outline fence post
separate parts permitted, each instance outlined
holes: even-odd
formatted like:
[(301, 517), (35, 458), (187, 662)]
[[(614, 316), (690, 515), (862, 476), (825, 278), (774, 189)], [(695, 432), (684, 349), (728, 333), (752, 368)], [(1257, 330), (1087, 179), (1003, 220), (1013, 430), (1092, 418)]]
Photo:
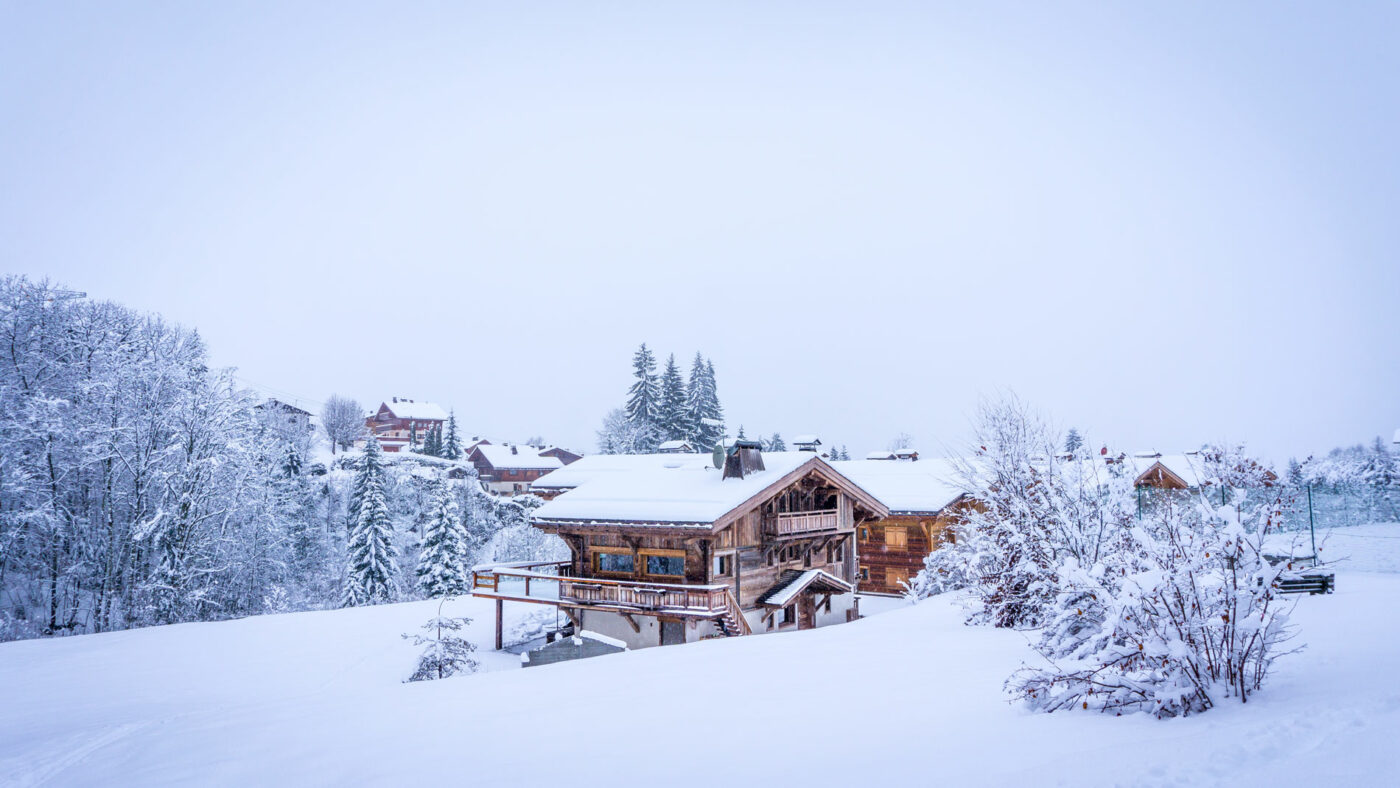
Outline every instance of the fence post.
[(1310, 538), (1312, 547), (1312, 554), (1315, 566), (1318, 562), (1317, 551), (1315, 539), (1315, 529), (1312, 497), (1311, 484), (1307, 484), (1307, 493), (1309, 517)]

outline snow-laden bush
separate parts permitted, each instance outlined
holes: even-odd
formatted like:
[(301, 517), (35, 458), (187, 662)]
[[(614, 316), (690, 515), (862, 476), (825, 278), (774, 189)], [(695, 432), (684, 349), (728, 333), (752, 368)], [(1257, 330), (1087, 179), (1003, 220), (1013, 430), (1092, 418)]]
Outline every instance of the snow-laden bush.
[(471, 623), (471, 618), (459, 616), (443, 616), (440, 605), (437, 615), (427, 621), (422, 628), (426, 634), (405, 633), (402, 637), (413, 640), (414, 645), (425, 646), (414, 673), (406, 680), (410, 682), (445, 678), (460, 673), (474, 672), (479, 665), (470, 655), (475, 649), (475, 645), (455, 634)]
[(1212, 451), (1204, 463), (1205, 493), (1183, 504), (1165, 506), (1128, 527), (1113, 528), (1094, 562), (1068, 555), (1056, 568), (1056, 599), (1036, 648), (1045, 663), (1020, 670), (1007, 681), (1007, 690), (1035, 709), (1050, 711), (1073, 708), (1120, 712), (1147, 711), (1159, 716), (1180, 716), (1207, 710), (1224, 698), (1244, 700), (1261, 686), (1290, 631), (1273, 585), (1282, 569), (1271, 566), (1262, 553), (1266, 537), (1277, 528), (1287, 503), (1285, 488), (1265, 486), (1265, 471), (1238, 451)]
[(952, 528), (954, 542), (933, 552), (909, 587), (916, 599), (955, 588), (970, 588), (977, 603), (969, 621), (1011, 628), (1035, 628), (1044, 624), (1056, 601), (1059, 565), (1068, 558), (1087, 565), (1099, 560), (1106, 538), (1134, 516), (1130, 477), (1121, 469), (1098, 460), (1056, 453), (1059, 439), (1017, 399), (982, 403), (976, 426), (973, 458), (960, 464), (961, 485), (975, 503)]

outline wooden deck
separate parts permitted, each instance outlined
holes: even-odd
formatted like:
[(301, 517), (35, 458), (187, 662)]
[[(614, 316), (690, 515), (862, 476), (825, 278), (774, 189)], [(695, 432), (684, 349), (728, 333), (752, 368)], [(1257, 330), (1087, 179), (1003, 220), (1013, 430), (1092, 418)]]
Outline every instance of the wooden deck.
[(780, 537), (804, 535), (814, 533), (837, 531), (839, 524), (838, 511), (833, 509), (816, 511), (779, 514), (765, 518), (764, 529), (768, 535)]

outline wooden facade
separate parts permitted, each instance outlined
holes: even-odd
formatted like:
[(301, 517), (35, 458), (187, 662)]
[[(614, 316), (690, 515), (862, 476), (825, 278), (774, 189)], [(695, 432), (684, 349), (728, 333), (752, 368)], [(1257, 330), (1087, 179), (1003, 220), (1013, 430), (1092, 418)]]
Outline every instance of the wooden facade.
[(894, 512), (882, 520), (864, 525), (858, 530), (856, 544), (859, 558), (858, 587), (862, 593), (905, 594), (906, 584), (923, 569), (925, 559), (930, 553), (955, 539), (951, 528), (971, 504), (968, 499), (961, 499), (937, 512)]
[(420, 444), (426, 439), (430, 430), (442, 427), (447, 417), (438, 406), (428, 403), (421, 403), (395, 398), (389, 402), (384, 402), (376, 412), (366, 420), (367, 429), (376, 437), (385, 452), (398, 452), (408, 447), (415, 441)]
[[(694, 523), (611, 520), (604, 513), (586, 520), (550, 519), (542, 508), (534, 521), (535, 527), (561, 537), (571, 550), (571, 559), (560, 567), (557, 598), (540, 600), (560, 606), (572, 619), (582, 621), (594, 611), (621, 615), (641, 638), (636, 615), (689, 624), (692, 634), (681, 633), (682, 640), (693, 636), (698, 624), (706, 623), (705, 633), (729, 635), (812, 627), (821, 617), (834, 618), (832, 598), (844, 596), (849, 610), (857, 577), (856, 530), (888, 514), (886, 507), (814, 455), (711, 522)], [(518, 593), (507, 597), (496, 590), (497, 579), (476, 579), (476, 595), (532, 602)], [(698, 480), (722, 485), (738, 483), (730, 479), (718, 480), (714, 471), (693, 473)], [(664, 624), (657, 642), (638, 641), (633, 647), (668, 642)]]

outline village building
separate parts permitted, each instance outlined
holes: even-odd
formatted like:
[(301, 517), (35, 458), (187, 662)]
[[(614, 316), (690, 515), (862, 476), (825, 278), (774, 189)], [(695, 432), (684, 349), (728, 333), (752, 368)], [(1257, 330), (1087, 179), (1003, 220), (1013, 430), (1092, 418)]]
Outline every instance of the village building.
[(671, 467), (640, 462), (630, 470), (603, 471), (533, 512), (533, 526), (559, 536), (570, 548), (570, 561), (478, 567), (473, 574), (473, 594), (497, 600), (497, 644), (500, 648), (501, 605), (507, 601), (557, 605), (578, 632), (589, 631), (623, 642), (630, 648), (685, 643), (707, 638), (804, 629), (851, 620), (859, 615), (855, 593), (858, 561), (854, 542), (857, 529), (888, 515), (888, 507), (817, 455), (809, 452), (762, 453), (757, 443), (739, 440), (722, 457), (722, 468), (676, 461)]
[(818, 452), (823, 444), (818, 435), (813, 434), (801, 434), (794, 437), (792, 442), (794, 447), (797, 451)]
[(421, 445), (430, 430), (442, 427), (448, 416), (447, 412), (436, 404), (425, 402), (416, 402), (410, 399), (394, 397), (389, 402), (383, 402), (377, 411), (366, 419), (366, 427), (376, 438), (385, 452), (398, 452), (416, 444)]
[(585, 456), (560, 469), (549, 472), (535, 480), (531, 487), (532, 493), (548, 500), (599, 477), (670, 467), (714, 467), (711, 454), (679, 454), (658, 452), (649, 454), (602, 454)]
[(676, 439), (663, 442), (657, 447), (657, 453), (666, 454), (684, 454), (695, 453), (695, 448), (689, 441)]
[(564, 467), (564, 462), (553, 456), (544, 456), (535, 447), (510, 444), (494, 445), (483, 441), (476, 444), (466, 455), (466, 460), (476, 468), (480, 481), (493, 493), (513, 496), (530, 492), (534, 482), (546, 474)]
[(547, 446), (540, 449), (539, 455), (543, 457), (551, 457), (560, 460), (561, 463), (566, 466), (577, 461), (583, 457), (583, 455), (558, 446)]
[(958, 486), (959, 470), (953, 460), (927, 460), (916, 463), (881, 459), (836, 462), (835, 468), (874, 496), (889, 509), (889, 515), (878, 521), (863, 524), (857, 528), (856, 543), (859, 562), (857, 585), (861, 593), (903, 595), (907, 589), (905, 584), (923, 569), (924, 559), (934, 550), (953, 539), (951, 528), (976, 503)]
[(290, 439), (303, 438), (312, 431), (312, 414), (306, 410), (270, 397), (264, 402), (254, 406), (260, 420), (266, 427), (286, 436)]

